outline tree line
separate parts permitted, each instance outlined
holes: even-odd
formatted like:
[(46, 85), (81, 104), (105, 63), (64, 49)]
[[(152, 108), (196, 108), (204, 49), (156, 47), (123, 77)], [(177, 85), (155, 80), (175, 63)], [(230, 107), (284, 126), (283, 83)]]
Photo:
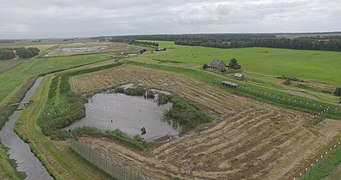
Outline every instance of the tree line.
[(134, 45), (138, 45), (150, 47), (156, 47), (156, 49), (159, 45), (159, 43), (147, 41), (139, 41), (128, 39), (114, 39), (114, 38), (110, 41), (113, 42), (121, 42), (130, 44)]
[[(319, 36), (315, 36), (312, 33), (311, 36), (307, 36), (292, 38), (279, 38), (275, 36), (279, 34), (183, 34), (181, 35), (139, 35), (121, 36), (107, 37), (105, 38), (110, 38), (114, 41), (123, 41), (134, 42), (136, 40), (150, 40), (171, 41), (175, 41), (175, 44), (181, 45), (198, 46), (210, 47), (223, 48), (233, 48), (256, 47), (285, 48), (288, 49), (316, 50), (341, 51), (341, 36), (334, 34)], [(96, 39), (100, 39), (105, 37), (98, 37)]]
[(0, 60), (5, 60), (17, 58), (23, 58), (21, 59), (31, 58), (39, 54), (40, 50), (39, 49), (35, 47), (31, 47), (27, 48), (22, 47), (20, 48), (4, 48), (0, 49)]
[(174, 42), (178, 45), (201, 46), (207, 47), (226, 48), (235, 48), (254, 47), (258, 47), (281, 48), (291, 49), (312, 50), (318, 50), (337, 51), (341, 51), (341, 38), (337, 36), (335, 37), (330, 37), (329, 39), (326, 37), (303, 37), (291, 39), (285, 38), (231, 38), (227, 39), (207, 38), (200, 38), (202, 39), (195, 38), (179, 39)]

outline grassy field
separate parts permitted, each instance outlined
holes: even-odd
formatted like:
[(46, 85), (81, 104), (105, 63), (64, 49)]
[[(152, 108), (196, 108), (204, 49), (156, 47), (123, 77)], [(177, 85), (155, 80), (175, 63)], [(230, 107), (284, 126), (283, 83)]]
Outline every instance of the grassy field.
[(227, 63), (232, 58), (237, 58), (238, 62), (242, 65), (243, 70), (246, 71), (274, 76), (281, 76), (283, 75), (296, 78), (314, 81), (325, 82), (341, 86), (341, 70), (341, 53), (339, 52), (316, 51), (304, 50), (294, 50), (271, 48), (247, 48), (225, 49), (203, 47), (191, 46), (179, 46), (174, 44), (174, 42), (167, 42), (159, 41), (161, 47), (166, 47), (170, 53), (164, 53), (154, 56), (153, 59), (163, 60), (176, 61), (200, 65), (200, 66), (205, 63), (209, 64), (214, 59), (222, 59)]
[(168, 71), (178, 73), (198, 80), (217, 85), (227, 90), (231, 91), (240, 95), (248, 97), (272, 104), (274, 104), (282, 107), (286, 107), (310, 113), (315, 114), (325, 109), (329, 106), (331, 111), (328, 111), (327, 116), (332, 118), (341, 119), (341, 112), (339, 106), (321, 102), (303, 97), (298, 96), (279, 91), (250, 84), (246, 82), (236, 82), (249, 89), (239, 88), (235, 90), (230, 88), (222, 87), (220, 81), (225, 80), (232, 81), (225, 76), (224, 76), (206, 71), (203, 71), (195, 69), (180, 67), (165, 65), (146, 63), (136, 62), (132, 61), (128, 63), (131, 64), (159, 70)]
[[(21, 97), (24, 93), (30, 86), (36, 76), (40, 74), (58, 70), (65, 69), (72, 67), (106, 60), (110, 58), (107, 54), (98, 54), (97, 55), (77, 56), (64, 57), (56, 58), (46, 58), (26, 60), (20, 63), (12, 65), (16, 66), (0, 74), (0, 126), (2, 126), (7, 116), (9, 116), (13, 108), (10, 104), (12, 102), (19, 102)], [(0, 179), (15, 179), (15, 173), (16, 171), (13, 166), (9, 166), (5, 163), (10, 161), (7, 155), (3, 152), (3, 148), (1, 148), (0, 153), (0, 159), (2, 167), (0, 167)], [(8, 65), (5, 67), (8, 68)]]
[(45, 58), (40, 58), (28, 60), (13, 68), (1, 74), (0, 75), (0, 105), (4, 99), (12, 92), (26, 79), (30, 77), (36, 76), (40, 74), (58, 70), (63, 69), (69, 68), (75, 66), (106, 60), (110, 58), (107, 54), (97, 54), (95, 55), (71, 56), (67, 57)]
[(23, 60), (0, 60), (0, 74), (5, 71), (15, 66), (21, 62), (23, 62)]

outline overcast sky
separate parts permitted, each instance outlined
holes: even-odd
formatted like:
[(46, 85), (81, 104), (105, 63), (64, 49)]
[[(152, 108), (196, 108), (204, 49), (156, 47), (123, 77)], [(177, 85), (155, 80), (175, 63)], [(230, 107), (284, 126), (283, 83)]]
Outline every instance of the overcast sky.
[(305, 32), (328, 31), (341, 31), (341, 0), (166, 0), (52, 0), (0, 0), (0, 39), (21, 38), (39, 38), (82, 37), (108, 35), (149, 34), (207, 33), (251, 33), (274, 32)]

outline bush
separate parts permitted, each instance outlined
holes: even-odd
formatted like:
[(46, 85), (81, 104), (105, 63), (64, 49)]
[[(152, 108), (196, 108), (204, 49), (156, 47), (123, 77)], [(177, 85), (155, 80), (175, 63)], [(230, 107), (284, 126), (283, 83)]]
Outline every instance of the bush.
[(155, 97), (154, 92), (150, 90), (147, 90), (145, 94), (144, 93), (144, 98), (149, 99), (154, 99)]
[(124, 88), (120, 87), (117, 88), (113, 91), (116, 93), (125, 93), (125, 92)]
[(128, 88), (125, 90), (125, 94), (127, 95), (134, 96), (144, 96), (144, 95), (146, 91), (143, 87), (137, 86), (139, 87), (133, 88)]
[(336, 88), (334, 92), (334, 95), (337, 96), (341, 96), (341, 88)]
[(202, 67), (204, 71), (205, 70), (210, 67), (206, 64), (205, 63)]
[(172, 96), (163, 94), (159, 94), (158, 96), (157, 103), (159, 105), (168, 104), (166, 103), (171, 102), (172, 98)]
[(286, 79), (283, 83), (285, 85), (291, 85), (291, 80), (290, 79)]
[(181, 128), (181, 132), (186, 132), (190, 130), (200, 124), (210, 122), (212, 119), (202, 111), (196, 106), (189, 101), (183, 98), (179, 97), (172, 97), (171, 101), (173, 104), (172, 109), (169, 110), (165, 112), (164, 116), (166, 120), (171, 120), (174, 122), (179, 123)]

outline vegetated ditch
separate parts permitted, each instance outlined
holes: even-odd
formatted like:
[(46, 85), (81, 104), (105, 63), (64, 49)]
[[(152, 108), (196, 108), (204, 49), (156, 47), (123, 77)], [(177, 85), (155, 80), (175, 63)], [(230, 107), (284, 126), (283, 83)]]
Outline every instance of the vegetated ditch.
[[(23, 98), (14, 113), (9, 117), (9, 121), (6, 122), (3, 128), (0, 132), (0, 139), (2, 144), (7, 147), (10, 159), (14, 159), (16, 162), (18, 172), (24, 172), (26, 176), (26, 179), (53, 179), (39, 160), (31, 151), (29, 145), (25, 142), (15, 133), (14, 128), (15, 123), (19, 117), (22, 112), (22, 110), (31, 99), (31, 98), (38, 87), (43, 77), (39, 77), (25, 94)], [(22, 174), (19, 176), (23, 177), (24, 175)]]

